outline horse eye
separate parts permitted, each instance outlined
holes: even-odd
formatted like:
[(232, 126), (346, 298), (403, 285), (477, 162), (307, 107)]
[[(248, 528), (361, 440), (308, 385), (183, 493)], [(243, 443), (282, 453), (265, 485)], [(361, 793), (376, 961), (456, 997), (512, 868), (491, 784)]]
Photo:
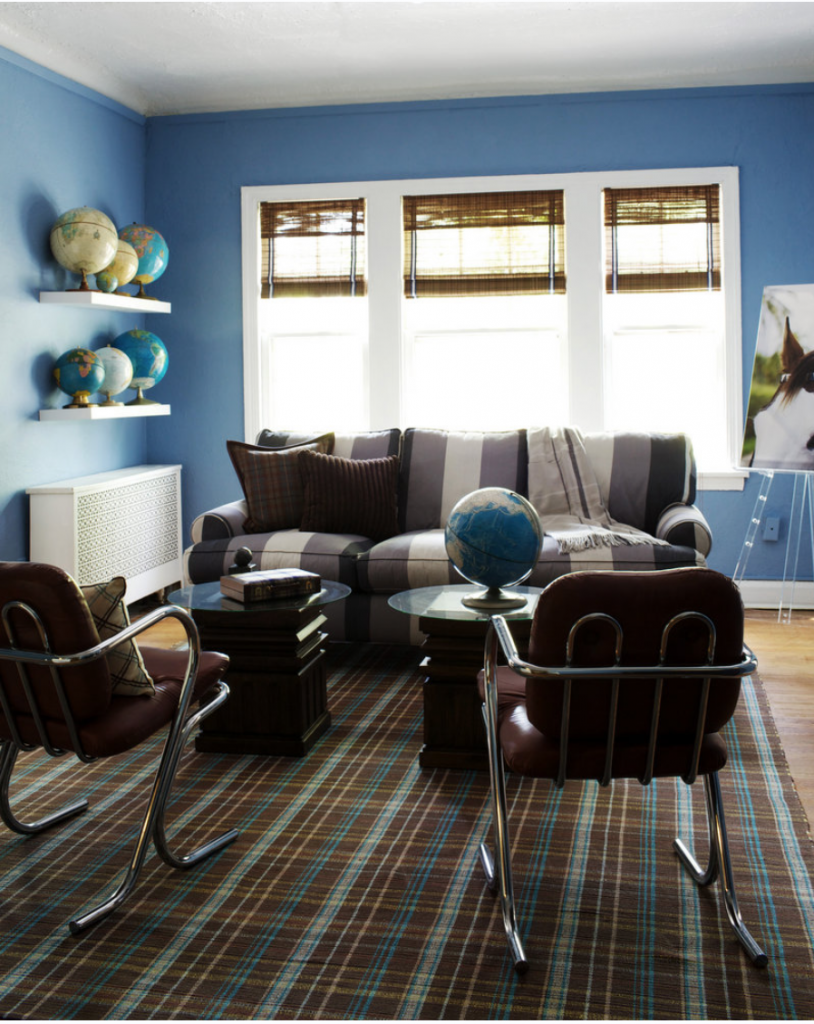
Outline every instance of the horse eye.
[(809, 439), (806, 445), (807, 450), (814, 451), (814, 434)]

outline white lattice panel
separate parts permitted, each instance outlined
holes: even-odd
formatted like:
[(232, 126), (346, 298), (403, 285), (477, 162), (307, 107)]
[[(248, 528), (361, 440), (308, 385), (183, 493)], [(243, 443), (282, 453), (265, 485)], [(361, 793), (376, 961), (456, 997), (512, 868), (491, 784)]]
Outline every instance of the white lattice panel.
[(84, 584), (105, 580), (122, 574), (128, 580), (127, 601), (131, 602), (182, 579), (180, 466), (140, 466), (29, 489), (31, 497), (31, 560), (59, 565)]

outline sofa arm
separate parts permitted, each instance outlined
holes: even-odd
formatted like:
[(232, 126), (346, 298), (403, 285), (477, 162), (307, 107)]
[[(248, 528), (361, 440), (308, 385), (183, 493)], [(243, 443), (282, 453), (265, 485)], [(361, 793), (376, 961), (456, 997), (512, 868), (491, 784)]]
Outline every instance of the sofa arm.
[(193, 522), (191, 528), (191, 535), (193, 543), (210, 540), (221, 539), (228, 539), (245, 533), (244, 524), (248, 514), (247, 503), (242, 499), (209, 510), (198, 516)]
[(712, 547), (712, 531), (702, 512), (694, 505), (676, 503), (667, 507), (660, 515), (656, 530), (656, 537), (668, 541), (669, 543), (693, 548), (706, 558)]

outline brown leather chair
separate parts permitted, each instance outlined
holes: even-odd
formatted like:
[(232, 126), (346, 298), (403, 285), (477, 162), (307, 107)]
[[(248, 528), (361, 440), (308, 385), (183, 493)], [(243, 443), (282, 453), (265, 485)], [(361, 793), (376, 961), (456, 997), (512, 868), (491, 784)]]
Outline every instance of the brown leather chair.
[[(493, 616), (485, 646), (485, 666), (479, 677), (489, 749), (495, 854), (483, 843), (479, 853), (489, 888), (500, 893), (505, 931), (516, 970), (521, 973), (529, 967), (517, 929), (508, 832), (504, 768), (522, 775), (550, 779), (560, 788), (566, 779), (597, 780), (605, 787), (614, 779), (636, 778), (645, 786), (658, 777), (679, 777), (687, 784), (704, 777), (710, 844), (708, 867), (703, 870), (679, 838), (673, 848), (699, 887), (720, 880), (728, 916), (739, 940), (757, 966), (765, 966), (768, 959), (742, 922), (735, 894), (718, 773), (727, 761), (727, 749), (720, 731), (735, 711), (742, 677), (756, 670), (756, 659), (743, 643), (743, 607), (738, 590), (729, 578), (705, 568), (684, 568), (655, 572), (578, 572), (557, 579), (541, 594), (533, 619), (527, 661), (520, 658), (505, 619)], [(508, 664), (497, 665), (501, 650)]]
[[(231, 829), (183, 857), (171, 852), (165, 834), (165, 811), (182, 748), (198, 722), (226, 700), (230, 692), (221, 678), (229, 664), (226, 655), (201, 651), (197, 627), (187, 612), (174, 606), (162, 606), (101, 644), (88, 606), (73, 579), (57, 567), (33, 563), (0, 563), (0, 793), (0, 817), (11, 830), (24, 835), (37, 833), (87, 809), (88, 800), (80, 800), (29, 824), (17, 818), (10, 805), (9, 786), (18, 753), (40, 748), (53, 757), (72, 752), (86, 763), (130, 750), (170, 723), (170, 728), (138, 838), (122, 883), (108, 899), (70, 922), (70, 931), (76, 935), (117, 908), (133, 889), (151, 839), (161, 857), (174, 868), (189, 868), (234, 840), (239, 833)], [(155, 683), (155, 695), (134, 697), (113, 695), (106, 657), (107, 651), (169, 616), (181, 621), (189, 641), (188, 650), (166, 650), (141, 646), (144, 665)], [(189, 708), (203, 698), (208, 701), (192, 713)]]

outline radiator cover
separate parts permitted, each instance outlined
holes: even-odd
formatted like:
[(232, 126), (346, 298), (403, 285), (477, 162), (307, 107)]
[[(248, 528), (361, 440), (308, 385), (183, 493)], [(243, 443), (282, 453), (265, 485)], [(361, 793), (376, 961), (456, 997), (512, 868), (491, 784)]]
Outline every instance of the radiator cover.
[(60, 566), (82, 585), (103, 581), (121, 575), (127, 579), (127, 603), (131, 602), (181, 581), (183, 577), (182, 556), (180, 466), (157, 466), (143, 465), (30, 488), (30, 560)]

